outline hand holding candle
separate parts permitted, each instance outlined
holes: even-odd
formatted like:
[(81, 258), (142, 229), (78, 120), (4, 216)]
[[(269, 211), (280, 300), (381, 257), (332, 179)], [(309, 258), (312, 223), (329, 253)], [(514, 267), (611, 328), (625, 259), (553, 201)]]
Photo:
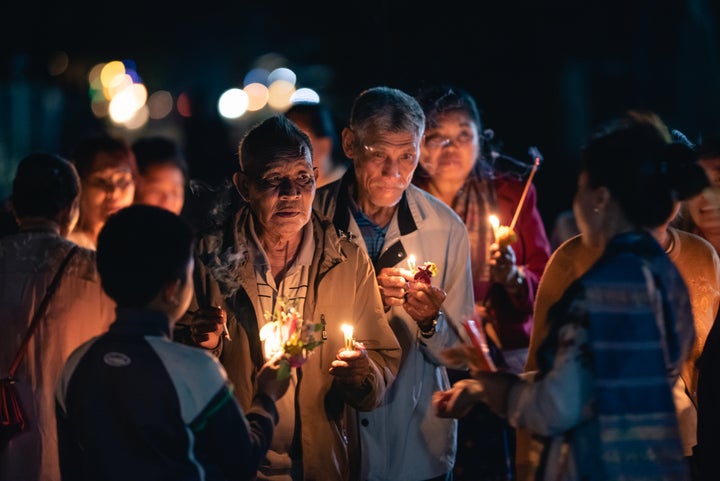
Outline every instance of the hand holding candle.
[(344, 337), (344, 350), (354, 350), (353, 326), (348, 324), (343, 324), (341, 327)]
[(489, 222), (492, 226), (494, 239), (500, 249), (504, 249), (506, 248), (517, 240), (517, 236), (515, 232), (511, 227), (500, 225), (498, 217), (494, 214), (489, 216)]
[(430, 261), (426, 262), (421, 266), (416, 266), (416, 259), (414, 255), (410, 255), (408, 258), (408, 264), (409, 270), (413, 273), (415, 281), (422, 282), (426, 284), (430, 284), (433, 276), (437, 275), (438, 270), (436, 264)]

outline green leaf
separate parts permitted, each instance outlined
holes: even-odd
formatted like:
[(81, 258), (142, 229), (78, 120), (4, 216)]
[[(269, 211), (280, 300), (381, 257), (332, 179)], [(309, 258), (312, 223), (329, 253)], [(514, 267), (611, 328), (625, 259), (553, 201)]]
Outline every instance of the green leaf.
[(282, 380), (287, 379), (290, 375), (290, 371), (291, 369), (289, 364), (285, 361), (281, 361), (280, 364), (277, 374), (277, 379)]

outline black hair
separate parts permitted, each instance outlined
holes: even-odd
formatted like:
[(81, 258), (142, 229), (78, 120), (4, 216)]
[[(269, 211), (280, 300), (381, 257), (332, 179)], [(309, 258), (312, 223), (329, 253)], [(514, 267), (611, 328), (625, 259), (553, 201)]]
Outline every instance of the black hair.
[(41, 217), (56, 220), (59, 213), (65, 209), (69, 208), (77, 198), (80, 190), (80, 181), (75, 168), (69, 161), (55, 154), (43, 153), (34, 153), (27, 156), (20, 161), (15, 175), (11, 197), (12, 206), (18, 218), (29, 217)]
[(438, 116), (447, 112), (461, 111), (467, 114), (475, 123), (477, 127), (479, 136), (483, 134), (483, 129), (481, 117), (481, 113), (474, 98), (465, 90), (461, 88), (447, 84), (440, 84), (422, 88), (415, 96), (424, 111), (426, 119), (426, 126), (429, 128), (436, 128)]
[(135, 155), (138, 168), (140, 175), (144, 175), (150, 167), (157, 165), (168, 164), (176, 166), (182, 173), (186, 181), (188, 179), (189, 169), (183, 151), (176, 142), (169, 138), (161, 136), (150, 136), (137, 139), (132, 145), (132, 149)]
[(321, 104), (312, 102), (298, 102), (291, 105), (284, 115), (294, 122), (299, 121), (307, 125), (314, 135), (318, 137), (330, 137), (333, 141), (337, 141), (337, 134), (330, 110)]
[(309, 137), (290, 120), (282, 114), (276, 114), (264, 120), (248, 131), (240, 142), (239, 151), (240, 168), (251, 178), (255, 178), (263, 171), (266, 164), (278, 159), (297, 159), (307, 156), (312, 160), (312, 146)]
[(587, 173), (591, 187), (605, 186), (619, 205), (630, 222), (639, 227), (654, 228), (666, 222), (675, 207), (675, 202), (684, 200), (696, 195), (709, 185), (706, 174), (697, 161), (697, 156), (692, 149), (681, 143), (669, 143), (665, 134), (653, 123), (635, 119), (630, 114), (611, 121), (594, 134), (581, 152), (582, 170)]
[[(87, 179), (89, 175), (96, 171), (106, 167), (117, 167), (124, 166), (129, 168), (135, 178), (137, 174), (137, 165), (135, 160), (135, 156), (129, 144), (122, 139), (103, 134), (83, 138), (76, 147), (72, 156), (72, 160), (76, 167), (79, 175), (81, 179)], [(99, 153), (104, 153), (109, 154), (102, 165), (96, 164), (96, 158)]]
[(175, 280), (185, 278), (185, 271), (192, 256), (193, 233), (189, 224), (178, 216), (162, 208), (148, 205), (135, 204), (121, 210), (110, 216), (100, 232), (97, 245), (97, 264), (103, 289), (120, 307), (143, 307), (153, 300), (166, 284)]
[(285, 116), (294, 122), (299, 122), (307, 126), (314, 136), (321, 138), (325, 137), (330, 139), (332, 145), (331, 154), (331, 160), (334, 165), (348, 165), (350, 160), (345, 157), (340, 138), (332, 112), (328, 107), (322, 104), (314, 102), (303, 101), (292, 104), (289, 109), (285, 112)]

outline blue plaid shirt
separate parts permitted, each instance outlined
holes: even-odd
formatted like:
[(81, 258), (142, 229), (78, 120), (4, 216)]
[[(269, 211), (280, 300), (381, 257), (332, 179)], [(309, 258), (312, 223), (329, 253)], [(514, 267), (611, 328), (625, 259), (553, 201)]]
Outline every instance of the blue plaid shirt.
[(370, 220), (359, 208), (355, 202), (351, 200), (350, 205), (350, 210), (359, 228), (367, 248), (368, 253), (374, 264), (380, 256), (389, 224), (381, 228)]

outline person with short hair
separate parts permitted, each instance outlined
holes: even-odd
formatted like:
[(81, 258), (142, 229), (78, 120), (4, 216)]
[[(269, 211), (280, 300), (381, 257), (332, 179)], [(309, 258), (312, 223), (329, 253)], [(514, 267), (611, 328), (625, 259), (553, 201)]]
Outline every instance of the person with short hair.
[[(377, 86), (361, 92), (354, 101), (348, 125), (342, 131), (342, 143), (346, 155), (354, 163), (341, 179), (320, 189), (316, 199), (317, 207), (332, 220), (337, 228), (365, 250), (373, 261), (386, 314), (386, 321), (393, 329), (403, 349), (403, 362), (395, 382), (386, 395), (383, 405), (373, 411), (360, 414), (364, 470), (362, 479), (419, 481), (451, 479), (456, 454), (457, 424), (455, 420), (437, 418), (432, 411), (431, 400), (434, 391), (449, 387), (448, 371), (438, 358), (440, 351), (465, 339), (463, 321), (473, 316), (474, 307), (468, 234), (462, 220), (443, 202), (410, 183), (418, 163), (425, 127), (425, 115), (415, 98), (400, 90), (386, 86)], [(417, 266), (422, 266), (427, 262), (434, 263), (437, 271), (426, 283), (415, 278)], [(415, 256), (415, 266), (409, 259)]]
[(67, 361), (57, 385), (57, 427), (62, 478), (81, 481), (118, 479), (251, 480), (270, 443), (278, 416), (274, 402), (286, 392), (289, 382), (277, 378), (277, 365), (273, 359), (261, 367), (257, 376), (257, 389), (245, 415), (233, 396), (225, 371), (215, 358), (206, 352), (173, 342), (170, 336), (174, 323), (185, 313), (193, 295), (193, 234), (189, 225), (173, 213), (156, 206), (134, 205), (119, 211), (108, 219), (98, 237), (97, 263), (104, 290), (117, 302), (116, 319), (107, 332), (79, 346)]
[[(236, 388), (235, 395), (245, 407), (255, 391), (254, 379), (261, 363), (289, 338), (283, 330), (290, 331), (292, 323), (303, 332), (315, 332), (321, 342), (288, 369), (291, 386), (279, 402), (280, 421), (267, 456), (257, 474), (259, 480), (358, 480), (358, 413), (377, 409), (394, 380), (402, 357), (398, 342), (386, 320), (373, 267), (366, 253), (346, 236), (339, 236), (331, 222), (312, 208), (315, 192), (311, 140), (291, 121), (279, 113), (251, 127), (239, 145), (239, 170), (232, 179), (244, 202), (216, 228), (203, 233), (196, 248), (196, 294), (191, 309), (202, 313), (191, 318), (186, 329), (177, 331), (177, 340), (212, 349), (219, 357)], [(355, 343), (346, 343), (342, 324), (352, 325)], [(227, 323), (211, 311), (206, 310), (217, 305), (227, 313)], [(284, 322), (281, 313), (296, 312), (295, 321)]]
[[(95, 252), (80, 247), (70, 259), (29, 343), (26, 353), (15, 374), (15, 383), (27, 428), (11, 439), (6, 446), (0, 446), (0, 481), (32, 480), (55, 480), (60, 478), (55, 423), (54, 387), (63, 364), (72, 351), (83, 342), (105, 331), (112, 321), (115, 304), (103, 291), (95, 264)], [(30, 154), (20, 161), (14, 178), (10, 202), (19, 230), (0, 239), (0, 376), (5, 377), (34, 316), (59, 268), (74, 246), (66, 237), (77, 222), (79, 211), (80, 180), (74, 166), (67, 160), (55, 154), (40, 152)]]
[(168, 137), (156, 135), (156, 136), (141, 137), (132, 143), (132, 147), (138, 167), (138, 176), (134, 202), (142, 204), (155, 205), (166, 209), (178, 215), (182, 214), (185, 198), (185, 193), (189, 172), (188, 166), (181, 148), (175, 141)]

